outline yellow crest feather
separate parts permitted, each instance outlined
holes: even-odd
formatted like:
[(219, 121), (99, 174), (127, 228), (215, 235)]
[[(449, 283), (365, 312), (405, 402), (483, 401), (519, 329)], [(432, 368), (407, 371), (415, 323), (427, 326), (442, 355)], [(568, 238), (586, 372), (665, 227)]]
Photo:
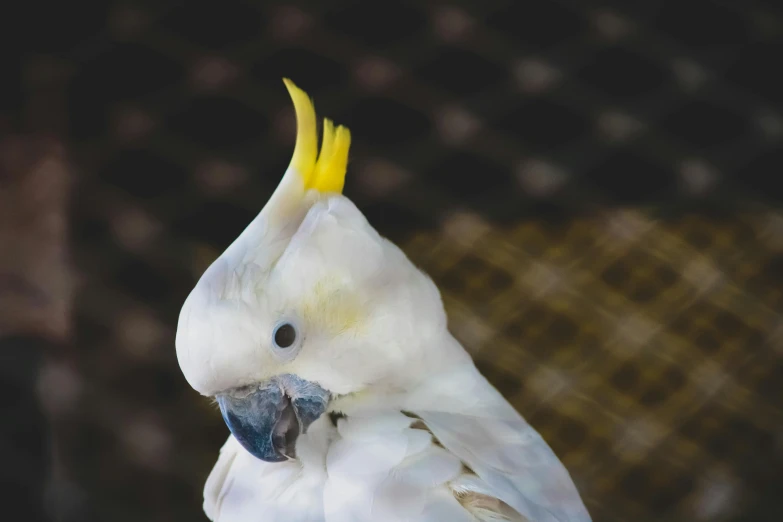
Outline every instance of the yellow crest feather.
[(309, 96), (289, 79), (283, 78), (284, 83), (294, 104), (297, 124), (297, 136), (291, 166), (297, 170), (303, 178), (305, 190), (314, 189), (323, 193), (330, 192), (342, 193), (344, 184), (351, 138), (349, 129), (341, 125), (335, 128), (331, 120), (324, 120), (321, 150), (319, 155), (317, 148), (317, 139), (316, 118), (314, 106)]

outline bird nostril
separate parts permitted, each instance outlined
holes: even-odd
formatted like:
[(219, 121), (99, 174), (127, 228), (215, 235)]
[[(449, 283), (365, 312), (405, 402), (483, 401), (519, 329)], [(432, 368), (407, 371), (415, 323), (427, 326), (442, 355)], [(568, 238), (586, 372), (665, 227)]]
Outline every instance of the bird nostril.
[(292, 403), (289, 397), (284, 397), (284, 406), (280, 418), (274, 426), (272, 440), (275, 450), (289, 459), (295, 458), (295, 444), (300, 432), (298, 420)]

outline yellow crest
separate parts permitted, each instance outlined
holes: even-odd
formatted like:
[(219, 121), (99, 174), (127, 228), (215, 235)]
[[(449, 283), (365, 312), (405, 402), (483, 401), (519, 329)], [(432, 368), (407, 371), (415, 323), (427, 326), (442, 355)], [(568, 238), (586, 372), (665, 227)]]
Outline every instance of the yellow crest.
[(297, 136), (291, 165), (303, 178), (305, 190), (314, 189), (324, 193), (329, 192), (342, 193), (344, 184), (351, 138), (349, 129), (341, 125), (335, 128), (331, 120), (324, 118), (322, 143), (320, 153), (318, 153), (317, 140), (316, 116), (313, 103), (308, 95), (294, 84), (289, 78), (283, 79), (294, 104), (297, 126)]

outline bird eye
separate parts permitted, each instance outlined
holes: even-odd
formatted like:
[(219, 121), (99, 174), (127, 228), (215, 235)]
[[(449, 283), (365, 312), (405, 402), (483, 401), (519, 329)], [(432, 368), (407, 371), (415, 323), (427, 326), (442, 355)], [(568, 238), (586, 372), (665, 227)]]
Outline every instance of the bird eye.
[(294, 345), (297, 339), (297, 329), (290, 323), (286, 322), (279, 325), (276, 328), (273, 336), (275, 347), (279, 349), (287, 349)]
[(283, 362), (288, 362), (294, 359), (297, 355), (302, 346), (305, 337), (298, 321), (297, 318), (289, 316), (281, 319), (273, 329), (270, 347), (274, 355)]

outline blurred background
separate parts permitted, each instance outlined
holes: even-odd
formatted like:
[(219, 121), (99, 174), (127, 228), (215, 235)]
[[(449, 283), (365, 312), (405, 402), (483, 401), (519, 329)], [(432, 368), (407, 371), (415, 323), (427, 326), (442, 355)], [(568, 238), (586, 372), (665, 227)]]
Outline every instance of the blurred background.
[(295, 131), (292, 108), (280, 78), (288, 76), (314, 97), (318, 112), (350, 127), (354, 136), (346, 191), (381, 233), (399, 244), (441, 287), (453, 330), (487, 376), (546, 439), (570, 471), (595, 521), (783, 521), (783, 183), (783, 17), (778, 1), (691, 0), (674, 2), (527, 0), (374, 3), (355, 0), (304, 3), (255, 1), (59, 3), (31, 0), (5, 13), (0, 110), (0, 367), (4, 410), (0, 443), (3, 508), (14, 520), (203, 521), (203, 484), (228, 433), (215, 408), (189, 388), (178, 368), (173, 340), (180, 306), (200, 275), (261, 209), (289, 162)]

